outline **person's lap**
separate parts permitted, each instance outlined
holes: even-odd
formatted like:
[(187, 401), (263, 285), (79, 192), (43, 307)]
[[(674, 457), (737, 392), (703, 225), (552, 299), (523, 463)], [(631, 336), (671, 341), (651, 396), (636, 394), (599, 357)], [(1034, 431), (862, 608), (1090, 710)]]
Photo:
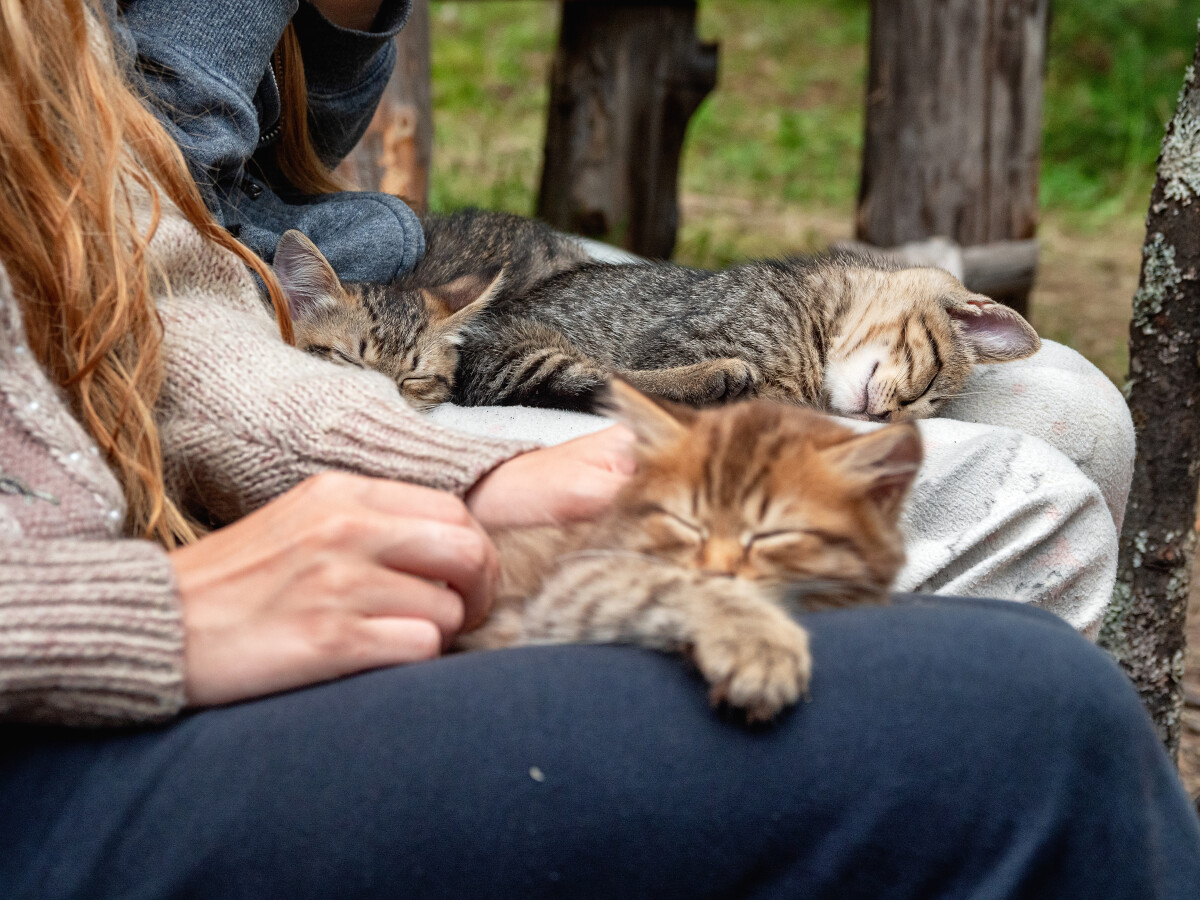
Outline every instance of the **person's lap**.
[(432, 663), (386, 670), (239, 706), (197, 713), (162, 729), (108, 735), (7, 725), (0, 732), (0, 880), (14, 897), (634, 896), (975, 897), (1041, 896), (1182, 897), (1186, 878), (1199, 878), (1200, 830), (1135, 695), (1113, 664), (1053, 616), (1006, 603), (917, 599), (905, 605), (809, 615), (816, 666), (810, 698), (772, 727), (749, 729), (708, 709), (703, 684), (678, 658), (620, 647), (547, 647), (454, 656)]
[[(1012, 599), (1035, 604), (1064, 616), (1074, 627), (1094, 636), (1112, 591), (1116, 571), (1117, 530), (1132, 471), (1133, 450), (1132, 425), (1120, 394), (1097, 369), (1075, 351), (1049, 341), (1033, 358), (1009, 364), (977, 367), (962, 397), (947, 406), (947, 416), (919, 423), (927, 452), (902, 521), (909, 561), (895, 583), (896, 590)], [(609, 420), (577, 413), (520, 407), (463, 408), (445, 404), (429, 413), (439, 424), (476, 433), (554, 444), (606, 426)]]

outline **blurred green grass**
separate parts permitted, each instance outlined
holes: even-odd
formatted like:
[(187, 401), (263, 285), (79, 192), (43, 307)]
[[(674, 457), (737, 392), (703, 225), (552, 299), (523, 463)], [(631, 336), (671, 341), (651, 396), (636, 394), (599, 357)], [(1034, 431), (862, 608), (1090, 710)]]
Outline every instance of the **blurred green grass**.
[[(868, 16), (867, 0), (701, 0), (700, 34), (722, 42), (720, 85), (698, 112), (689, 131), (682, 178), (684, 191), (823, 207), (850, 208), (855, 195), (861, 144)], [(1194, 45), (1200, 4), (1178, 0), (1060, 0), (1054, 3), (1046, 84), (1042, 206), (1072, 214), (1081, 226), (1101, 224), (1108, 218), (1145, 205), (1158, 146)], [(540, 166), (547, 89), (546, 76), (556, 36), (557, 4), (545, 0), (516, 0), (493, 3), (435, 2), (433, 9), (433, 58), (436, 140), (432, 201), (436, 209), (476, 204), (523, 212), (532, 211)], [(720, 236), (710, 236), (707, 255), (721, 256)]]
[(1154, 166), (1166, 124), (1173, 113), (1183, 76), (1196, 44), (1200, 3), (1192, 0), (1073, 0), (1053, 3), (1046, 90), (1041, 197), (1042, 207), (1073, 213), (1077, 224), (1093, 226), (1130, 209), (1144, 215), (1154, 174)]

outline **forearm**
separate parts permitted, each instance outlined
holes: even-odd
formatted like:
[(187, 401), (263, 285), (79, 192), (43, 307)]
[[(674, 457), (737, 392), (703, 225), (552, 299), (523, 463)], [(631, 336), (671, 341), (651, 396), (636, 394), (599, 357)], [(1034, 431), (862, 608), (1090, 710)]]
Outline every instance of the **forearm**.
[(162, 548), (143, 541), (28, 540), (0, 543), (0, 720), (37, 721), (71, 725), (121, 725), (163, 720), (179, 712), (184, 699), (182, 619), (170, 564)]
[(220, 521), (230, 521), (260, 506), (317, 472), (333, 469), (418, 484), (462, 495), (496, 465), (528, 448), (527, 444), (476, 437), (438, 427), (404, 403), (395, 385), (377, 373), (353, 370), (306, 355), (284, 344), (243, 267), (233, 256), (204, 245), (201, 238), (173, 217), (163, 222), (155, 246), (186, 257), (177, 261), (168, 253), (159, 257), (167, 271), (204, 273), (191, 282), (178, 276), (169, 295), (164, 292), (159, 304), (165, 326), (163, 350), (166, 377), (160, 402), (160, 432), (169, 480), (184, 494), (200, 501)]

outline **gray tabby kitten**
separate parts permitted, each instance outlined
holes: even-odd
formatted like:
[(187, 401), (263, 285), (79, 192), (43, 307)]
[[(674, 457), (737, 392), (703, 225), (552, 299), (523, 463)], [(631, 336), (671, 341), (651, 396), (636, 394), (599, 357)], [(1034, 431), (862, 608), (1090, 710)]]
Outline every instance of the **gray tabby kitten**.
[[(301, 303), (296, 319), (300, 346), (319, 353), (357, 316), (353, 338), (333, 358), (386, 371), (416, 405), (429, 406), (448, 398), (463, 405), (516, 404), (590, 410), (614, 373), (645, 393), (695, 406), (753, 395), (881, 422), (932, 416), (943, 401), (960, 391), (974, 364), (1002, 362), (1031, 356), (1041, 344), (1035, 332), (1017, 313), (969, 290), (939, 268), (909, 268), (872, 256), (837, 254), (814, 258), (751, 262), (717, 273), (664, 263), (610, 265), (591, 263), (579, 245), (540, 222), (502, 214), (466, 210), (450, 217), (426, 217), (427, 253), (413, 273), (390, 287), (341, 286), (315, 248), (301, 259), (281, 242), (275, 265), (289, 293), (324, 296), (322, 316), (311, 315), (312, 302)], [(297, 283), (295, 275), (323, 268), (326, 282), (315, 291)], [(435, 384), (415, 399), (412, 384)]]
[(390, 285), (342, 282), (320, 252), (299, 230), (286, 231), (277, 245), (273, 267), (288, 299), (299, 349), (344, 365), (375, 369), (391, 377), (411, 404), (424, 410), (450, 399), (462, 332), (468, 322), (501, 296), (520, 296), (551, 276), (590, 262), (582, 246), (536, 221), (506, 214), (467, 211), (446, 217), (425, 217), (426, 253), (412, 272)]

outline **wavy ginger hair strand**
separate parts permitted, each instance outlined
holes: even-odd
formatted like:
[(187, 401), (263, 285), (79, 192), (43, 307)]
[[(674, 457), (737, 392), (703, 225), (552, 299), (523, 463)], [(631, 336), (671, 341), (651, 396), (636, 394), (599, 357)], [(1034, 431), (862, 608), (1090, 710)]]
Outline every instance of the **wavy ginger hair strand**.
[[(0, 0), (0, 257), (12, 281), (32, 350), (55, 382), (65, 389), (77, 415), (102, 449), (122, 485), (128, 506), (126, 533), (156, 540), (169, 548), (195, 539), (198, 531), (165, 488), (160, 441), (154, 413), (163, 382), (162, 329), (151, 289), (149, 244), (159, 223), (163, 193), (206, 239), (236, 254), (268, 287), (284, 340), (292, 339), (286, 303), (269, 268), (217, 224), (201, 200), (177, 147), (127, 84), (119, 68), (99, 10), (81, 0)], [(131, 198), (148, 191), (154, 205), (148, 225), (138, 227)]]

